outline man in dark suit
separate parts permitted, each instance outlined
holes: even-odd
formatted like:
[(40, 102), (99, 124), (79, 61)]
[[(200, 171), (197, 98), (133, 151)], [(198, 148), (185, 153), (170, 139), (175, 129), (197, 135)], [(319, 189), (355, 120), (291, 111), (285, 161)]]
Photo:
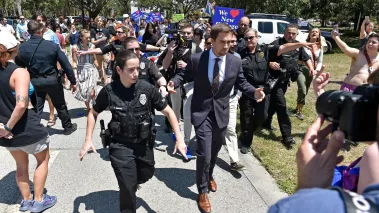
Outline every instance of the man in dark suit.
[(212, 27), (210, 35), (213, 47), (208, 51), (196, 54), (192, 56), (185, 70), (178, 73), (168, 84), (168, 91), (174, 93), (175, 89), (187, 81), (194, 80), (194, 89), (191, 107), (191, 121), (195, 128), (196, 136), (198, 145), (197, 152), (196, 176), (199, 195), (199, 207), (202, 212), (211, 212), (211, 207), (208, 196), (208, 190), (214, 192), (218, 189), (216, 183), (213, 177), (213, 170), (215, 166), (217, 155), (222, 146), (229, 120), (229, 102), (231, 90), (235, 86), (246, 95), (260, 102), (264, 99), (265, 95), (262, 88), (255, 88), (248, 83), (243, 74), (241, 59), (229, 53), (228, 52), (232, 38), (232, 28), (225, 24), (217, 24)]

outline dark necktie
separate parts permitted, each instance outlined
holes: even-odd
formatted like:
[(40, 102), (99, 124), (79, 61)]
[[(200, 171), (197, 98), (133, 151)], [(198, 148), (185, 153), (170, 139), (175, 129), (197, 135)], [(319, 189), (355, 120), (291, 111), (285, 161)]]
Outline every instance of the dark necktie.
[(215, 58), (215, 63), (213, 73), (213, 75), (212, 90), (214, 94), (216, 93), (219, 87), (219, 66), (218, 62), (222, 59), (218, 58)]

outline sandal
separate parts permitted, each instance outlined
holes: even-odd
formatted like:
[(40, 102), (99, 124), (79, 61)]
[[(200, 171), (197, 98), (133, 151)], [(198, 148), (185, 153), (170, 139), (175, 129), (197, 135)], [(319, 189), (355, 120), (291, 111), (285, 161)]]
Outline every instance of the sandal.
[(57, 117), (53, 116), (55, 117), (53, 119), (49, 119), (47, 125), (47, 127), (51, 127), (55, 125), (56, 123)]

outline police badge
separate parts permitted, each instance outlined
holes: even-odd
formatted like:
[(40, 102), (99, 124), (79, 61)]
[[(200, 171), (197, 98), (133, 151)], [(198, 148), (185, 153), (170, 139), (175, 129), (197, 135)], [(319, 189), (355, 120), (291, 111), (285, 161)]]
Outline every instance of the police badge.
[(145, 94), (141, 94), (139, 98), (139, 102), (143, 105), (145, 105), (147, 100), (146, 95)]
[(260, 58), (264, 58), (264, 52), (260, 52), (259, 55)]
[(146, 65), (145, 62), (141, 62), (140, 65), (140, 69), (143, 69), (141, 70), (145, 69)]

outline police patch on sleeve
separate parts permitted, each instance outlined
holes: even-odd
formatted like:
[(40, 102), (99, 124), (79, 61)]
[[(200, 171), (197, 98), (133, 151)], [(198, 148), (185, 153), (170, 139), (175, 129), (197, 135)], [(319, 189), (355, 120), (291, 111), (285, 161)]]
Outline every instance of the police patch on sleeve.
[(143, 105), (145, 105), (147, 100), (147, 98), (145, 94), (141, 94), (139, 98), (139, 102)]
[(146, 65), (145, 62), (141, 62), (140, 65), (140, 69), (145, 69)]

